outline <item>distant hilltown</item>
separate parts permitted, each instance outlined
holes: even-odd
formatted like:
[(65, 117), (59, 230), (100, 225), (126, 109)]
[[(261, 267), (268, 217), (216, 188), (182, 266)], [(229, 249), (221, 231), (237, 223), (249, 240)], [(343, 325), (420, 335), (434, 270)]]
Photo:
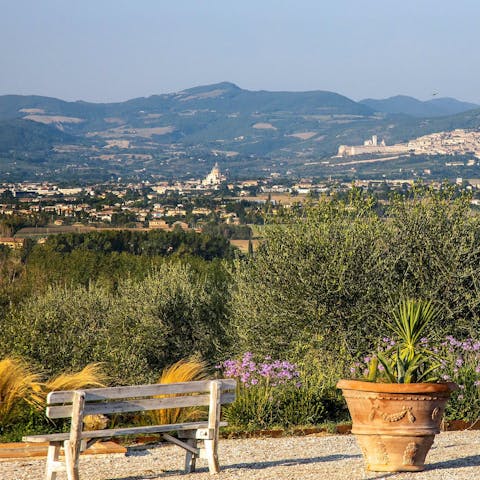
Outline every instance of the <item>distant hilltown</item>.
[(480, 160), (480, 131), (470, 131), (463, 129), (457, 129), (455, 130), (435, 133), (423, 136), (412, 140), (406, 143), (400, 143), (387, 146), (384, 139), (379, 142), (376, 135), (365, 141), (363, 145), (357, 145), (353, 146), (343, 145), (339, 145), (337, 156), (353, 156), (367, 154), (406, 154), (411, 153), (417, 155), (465, 155), (470, 154)]

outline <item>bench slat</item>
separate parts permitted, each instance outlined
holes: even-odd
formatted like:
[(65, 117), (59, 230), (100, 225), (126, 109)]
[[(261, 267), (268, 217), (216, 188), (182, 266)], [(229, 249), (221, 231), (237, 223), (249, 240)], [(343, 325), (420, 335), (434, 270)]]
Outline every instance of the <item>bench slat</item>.
[[(85, 431), (81, 433), (81, 439), (104, 438), (125, 435), (136, 435), (178, 431), (184, 431), (202, 429), (208, 428), (208, 422), (193, 422), (174, 424), (147, 426), (120, 428), (92, 431)], [(71, 433), (67, 433), (63, 433), (39, 435), (24, 436), (21, 441), (34, 443), (43, 442), (61, 442), (68, 439)], [(227, 426), (228, 422), (220, 422), (220, 426)]]
[[(141, 399), (118, 402), (107, 402), (91, 403), (85, 404), (84, 415), (120, 413), (154, 410), (173, 408), (180, 408), (200, 406), (209, 406), (210, 395), (185, 395), (185, 396), (145, 399)], [(64, 405), (62, 406), (51, 406), (46, 408), (46, 414), (48, 418), (65, 418), (71, 416), (72, 412), (72, 405)], [(235, 398), (235, 392), (222, 393), (221, 400), (222, 404), (234, 402)]]
[[(147, 397), (166, 394), (179, 394), (209, 392), (211, 380), (200, 381), (182, 382), (171, 384), (158, 384), (99, 388), (85, 390), (86, 395), (85, 402), (103, 400), (123, 399), (137, 397)], [(48, 394), (47, 401), (48, 405), (55, 404), (60, 404), (72, 402), (73, 396), (73, 391), (59, 391)], [(236, 379), (221, 379), (222, 387), (222, 391), (234, 390), (236, 386)]]

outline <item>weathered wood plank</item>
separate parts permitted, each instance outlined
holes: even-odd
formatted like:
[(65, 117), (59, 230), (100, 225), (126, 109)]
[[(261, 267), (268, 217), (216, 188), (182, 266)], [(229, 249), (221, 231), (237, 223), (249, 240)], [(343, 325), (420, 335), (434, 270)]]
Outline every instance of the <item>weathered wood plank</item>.
[(47, 480), (55, 480), (57, 471), (58, 472), (64, 472), (66, 471), (66, 467), (65, 462), (59, 461), (55, 461), (50, 463), (50, 467), (49, 470), (51, 473), (51, 475), (50, 479), (47, 475)]
[[(85, 415), (120, 413), (143, 411), (181, 407), (204, 406), (208, 405), (208, 395), (203, 395), (193, 396), (173, 397), (154, 399), (148, 399), (124, 401), (90, 403), (85, 406)], [(70, 416), (73, 407), (69, 406), (61, 406), (47, 407), (47, 416), (50, 418), (62, 418)]]
[[(183, 431), (179, 433), (179, 438), (192, 439), (202, 439), (200, 440), (210, 439), (214, 438), (214, 430), (209, 428), (200, 428), (196, 430)], [(226, 422), (220, 422), (219, 426), (225, 426)]]
[(219, 381), (212, 381), (210, 389), (209, 415), (208, 422), (208, 428), (213, 430), (214, 432), (213, 438), (204, 440), (204, 447), (207, 459), (210, 474), (214, 474), (219, 472), (218, 449), (219, 428), (221, 411), (221, 385)]
[[(205, 406), (209, 405), (209, 395), (183, 395), (185, 396), (130, 400), (118, 402), (98, 402), (86, 403), (84, 411), (84, 415), (120, 413), (155, 410), (173, 408), (181, 408), (197, 406)], [(52, 418), (64, 418), (72, 416), (72, 405), (64, 405), (62, 406), (51, 406), (47, 407), (46, 412), (47, 417)], [(235, 397), (234, 391), (222, 394), (221, 403), (230, 403), (234, 401)]]
[[(11, 447), (9, 448), (2, 448), (0, 443), (0, 459), (26, 458), (39, 457), (47, 457), (49, 447), (51, 443), (48, 438), (41, 442), (10, 443)], [(82, 451), (81, 455), (90, 455), (112, 453), (126, 453), (126, 448), (113, 441), (101, 441), (98, 439), (93, 441), (94, 443), (86, 449), (88, 450)], [(67, 432), (65, 438), (57, 440), (60, 447), (63, 447), (63, 441), (68, 438), (69, 434)]]
[[(139, 435), (160, 433), (164, 432), (181, 431), (204, 429), (208, 429), (208, 422), (189, 422), (185, 423), (134, 427), (119, 428), (93, 431), (82, 431), (81, 439), (103, 438), (128, 435)], [(69, 438), (70, 433), (55, 433), (57, 434), (34, 435), (22, 437), (24, 442), (34, 442), (32, 443), (63, 441)], [(228, 422), (220, 422), (220, 426), (227, 426)]]
[(161, 435), (163, 436), (162, 437), (169, 442), (173, 443), (182, 448), (190, 452), (195, 455), (199, 455), (199, 449), (193, 447), (187, 443), (184, 442), (172, 436), (165, 433)]
[(197, 448), (197, 440), (192, 438), (188, 438), (186, 442), (194, 448), (198, 450), (198, 452), (195, 456), (192, 452), (186, 451), (185, 458), (185, 473), (191, 473), (195, 471), (196, 463), (196, 459), (199, 455), (200, 451), (201, 450)]
[[(92, 401), (122, 399), (141, 397), (147, 397), (159, 395), (196, 393), (207, 392), (209, 391), (210, 380), (201, 381), (183, 382), (168, 384), (157, 384), (115, 387), (86, 389), (86, 402)], [(73, 391), (58, 391), (54, 392), (50, 392), (47, 398), (47, 404), (60, 404), (72, 402), (73, 396)], [(222, 385), (222, 391), (234, 390), (237, 382), (233, 379), (221, 379)]]
[(53, 442), (49, 444), (48, 449), (46, 467), (46, 480), (56, 480), (57, 472), (66, 470), (65, 462), (58, 462), (59, 457), (61, 442)]
[(64, 441), (64, 449), (68, 480), (79, 480), (79, 459), (81, 447), (81, 443), (85, 402), (85, 391), (75, 391), (73, 401), (73, 405), (71, 425), (70, 435), (69, 439)]

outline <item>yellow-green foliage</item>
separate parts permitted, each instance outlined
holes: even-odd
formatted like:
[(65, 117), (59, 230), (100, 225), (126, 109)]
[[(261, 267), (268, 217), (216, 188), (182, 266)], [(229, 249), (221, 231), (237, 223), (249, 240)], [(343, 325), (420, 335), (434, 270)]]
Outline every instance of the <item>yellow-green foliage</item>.
[[(206, 363), (193, 359), (188, 359), (179, 361), (164, 370), (159, 378), (158, 383), (163, 384), (192, 381), (205, 379), (207, 375), (205, 371), (206, 367)], [(202, 414), (202, 410), (192, 407), (187, 408), (177, 408), (163, 409), (149, 412), (149, 416), (154, 423), (159, 424), (169, 424), (182, 422), (198, 418)], [(171, 395), (161, 395), (156, 398), (172, 397), (178, 395), (173, 394)]]
[(6, 358), (0, 361), (0, 424), (6, 423), (14, 413), (15, 408), (23, 401), (37, 406), (41, 400), (40, 392), (39, 375), (33, 372), (30, 366), (23, 360), (16, 358)]

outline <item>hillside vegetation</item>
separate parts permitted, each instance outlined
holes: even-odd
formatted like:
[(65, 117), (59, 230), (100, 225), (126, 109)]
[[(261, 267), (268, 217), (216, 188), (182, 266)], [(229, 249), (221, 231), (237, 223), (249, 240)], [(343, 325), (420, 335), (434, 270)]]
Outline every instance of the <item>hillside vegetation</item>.
[[(360, 144), (374, 134), (391, 144), (434, 132), (459, 128), (480, 128), (480, 110), (475, 105), (450, 99), (435, 99), (427, 102), (405, 97), (357, 102), (336, 93), (324, 91), (290, 92), (249, 91), (227, 82), (172, 93), (134, 99), (123, 102), (99, 104), (78, 101), (68, 102), (49, 97), (8, 95), (0, 98), (0, 172), (7, 170), (16, 177), (42, 175), (49, 178), (70, 178), (73, 174), (87, 178), (104, 179), (113, 176), (134, 176), (138, 171), (168, 177), (206, 174), (211, 163), (220, 158), (223, 166), (238, 174), (263, 175), (270, 171), (286, 172), (293, 169), (303, 174), (307, 162), (335, 154), (340, 144)], [(317, 166), (312, 174), (329, 176)], [(41, 156), (43, 165), (40, 170), (36, 164)]]

